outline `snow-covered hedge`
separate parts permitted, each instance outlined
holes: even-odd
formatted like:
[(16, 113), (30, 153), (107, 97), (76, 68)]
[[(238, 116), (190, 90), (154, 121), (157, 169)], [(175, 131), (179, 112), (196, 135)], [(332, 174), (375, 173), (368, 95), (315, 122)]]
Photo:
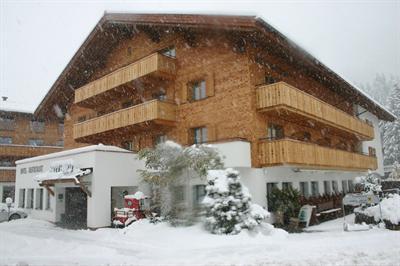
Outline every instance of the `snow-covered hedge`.
[[(396, 194), (389, 194), (387, 198), (385, 198), (381, 201), (382, 219), (390, 222), (395, 225), (400, 225), (400, 195)], [(380, 218), (380, 212), (379, 205), (374, 205), (376, 206), (369, 207), (363, 210), (360, 208), (355, 209), (355, 212), (358, 213), (374, 218), (375, 222), (379, 222)]]

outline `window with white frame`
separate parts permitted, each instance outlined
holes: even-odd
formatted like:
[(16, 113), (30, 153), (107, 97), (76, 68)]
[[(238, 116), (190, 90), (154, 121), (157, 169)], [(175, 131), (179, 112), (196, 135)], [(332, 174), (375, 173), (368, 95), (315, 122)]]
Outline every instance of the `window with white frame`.
[(324, 181), (324, 193), (328, 195), (330, 195), (332, 193), (331, 188), (330, 181)]
[(198, 81), (193, 81), (189, 83), (191, 90), (191, 95), (192, 95), (191, 99), (194, 101), (200, 100), (205, 98), (207, 97), (206, 92), (206, 81), (204, 80), (196, 80)]
[(197, 128), (194, 128), (193, 131), (193, 137), (194, 144), (199, 144), (208, 142), (207, 141), (207, 128), (205, 127), (201, 127)]
[(194, 188), (194, 193), (193, 197), (194, 201), (194, 205), (196, 206), (200, 205), (206, 195), (206, 186), (204, 185), (196, 185), (192, 188)]
[(309, 195), (309, 183), (307, 182), (301, 182), (299, 183), (300, 187), (300, 194), (305, 197), (308, 197)]
[(292, 187), (292, 182), (282, 182), (282, 189), (286, 189), (286, 190)]
[(311, 184), (311, 192), (312, 196), (319, 196), (319, 185), (317, 181), (312, 181)]
[(31, 121), (30, 122), (30, 127), (32, 132), (39, 133), (43, 133), (45, 130), (45, 122), (42, 120), (33, 120)]
[(23, 208), (25, 208), (25, 189), (19, 189), (19, 194), (18, 207)]
[(347, 187), (348, 183), (347, 180), (342, 180), (342, 191), (343, 193), (347, 193), (348, 191), (348, 185)]
[(0, 138), (0, 144), (12, 144), (13, 142), (12, 137), (2, 136)]
[(27, 189), (27, 201), (26, 208), (31, 209), (33, 208), (34, 200), (34, 189)]
[(42, 210), (43, 208), (43, 190), (42, 188), (38, 188), (37, 190), (36, 188), (36, 195), (35, 199), (36, 199), (35, 205), (35, 209)]
[(338, 184), (338, 182), (336, 181), (332, 181), (332, 191), (337, 194), (339, 193)]

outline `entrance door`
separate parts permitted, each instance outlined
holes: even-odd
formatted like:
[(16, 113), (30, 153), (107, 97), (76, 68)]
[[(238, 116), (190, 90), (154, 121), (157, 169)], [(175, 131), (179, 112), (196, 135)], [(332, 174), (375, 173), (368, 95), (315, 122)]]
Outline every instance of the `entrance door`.
[(66, 188), (65, 193), (65, 212), (63, 220), (63, 224), (68, 227), (75, 228), (81, 228), (87, 226), (87, 195), (79, 188)]

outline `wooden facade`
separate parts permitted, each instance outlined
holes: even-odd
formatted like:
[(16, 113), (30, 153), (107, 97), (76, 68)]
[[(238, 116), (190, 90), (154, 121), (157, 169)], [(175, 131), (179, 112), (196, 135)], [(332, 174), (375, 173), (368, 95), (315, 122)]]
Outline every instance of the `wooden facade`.
[(260, 112), (268, 112), (272, 111), (281, 115), (299, 115), (305, 118), (320, 122), (327, 126), (332, 127), (355, 134), (362, 139), (371, 140), (374, 138), (374, 131), (373, 126), (335, 107), (284, 82), (279, 82), (274, 84), (259, 86), (257, 89), (257, 107)]
[(15, 167), (15, 161), (27, 158), (60, 151), (63, 149), (64, 129), (64, 125), (62, 120), (47, 120), (36, 117), (31, 113), (27, 113), (21, 112), (0, 110), (0, 137), (2, 140), (0, 144), (0, 182), (15, 182), (15, 169), (7, 169)]
[(259, 142), (259, 152), (261, 164), (262, 166), (285, 165), (294, 165), (301, 168), (322, 169), (350, 170), (351, 171), (366, 171), (369, 169), (377, 169), (377, 161), (375, 157), (336, 149), (329, 148), (310, 143), (287, 139), (283, 139), (281, 140), (269, 141), (265, 140)]
[[(132, 16), (133, 20), (140, 19), (140, 23), (135, 26), (135, 21), (128, 22), (129, 15), (121, 15), (120, 22), (114, 24), (115, 19), (108, 23), (106, 18), (100, 22), (104, 31), (98, 33), (96, 29), (80, 51), (85, 48), (98, 56), (82, 61), (78, 52), (59, 81), (38, 109), (38, 113), (48, 110), (50, 105), (54, 104), (57, 95), (62, 92), (67, 100), (65, 122), (65, 145), (66, 149), (100, 143), (124, 147), (124, 142), (132, 142), (135, 150), (154, 146), (159, 135), (184, 145), (194, 144), (193, 130), (207, 127), (207, 141), (212, 142), (230, 139), (244, 139), (251, 143), (252, 167), (261, 167), (290, 164), (312, 168), (363, 171), (376, 168), (376, 157), (358, 154), (361, 141), (371, 140), (375, 137), (373, 127), (366, 122), (358, 119), (354, 110), (354, 99), (349, 97), (354, 92), (350, 89), (337, 90), (345, 85), (321, 66), (298, 55), (292, 46), (284, 44), (279, 37), (270, 32), (260, 31), (259, 24), (244, 17), (224, 20), (223, 25), (212, 26), (215, 21), (197, 16), (187, 16), (179, 23), (180, 16), (164, 15), (161, 19), (170, 23), (149, 22), (153, 16)], [(310, 136), (309, 143), (297, 142), (293, 140), (281, 140), (259, 141), (268, 135), (269, 124), (281, 125), (287, 136), (293, 137), (305, 132)], [(197, 99), (193, 86), (202, 83), (205, 87), (204, 95)], [(117, 41), (104, 42), (108, 35), (103, 32), (122, 35)], [(174, 58), (165, 56), (162, 51), (174, 48)], [(329, 144), (322, 146), (321, 140), (329, 139)], [(75, 88), (74, 95), (68, 95), (72, 92), (63, 88)], [(274, 148), (274, 143), (281, 143), (282, 148)], [(301, 150), (305, 151), (309, 156), (298, 155)], [(91, 59), (95, 67), (86, 67)], [(108, 53), (95, 53), (103, 48)], [(272, 157), (281, 153), (283, 157)]]

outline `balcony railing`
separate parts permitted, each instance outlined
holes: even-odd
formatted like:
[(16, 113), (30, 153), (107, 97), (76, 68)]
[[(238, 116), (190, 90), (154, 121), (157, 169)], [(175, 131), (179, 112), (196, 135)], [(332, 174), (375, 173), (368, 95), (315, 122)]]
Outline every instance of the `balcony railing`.
[(144, 103), (110, 113), (102, 116), (78, 123), (74, 125), (74, 138), (77, 139), (105, 132), (146, 122), (154, 121), (155, 122), (176, 122), (176, 105), (173, 103), (165, 102), (157, 100), (153, 100)]
[(126, 66), (106, 75), (103, 77), (87, 84), (75, 90), (75, 103), (78, 103), (92, 97), (103, 93), (126, 83), (150, 74), (159, 74), (165, 76), (171, 76), (175, 75), (175, 59), (158, 53), (154, 53), (133, 63)]
[(261, 86), (257, 88), (257, 107), (261, 112), (274, 111), (284, 111), (279, 113), (282, 115), (299, 115), (304, 118), (313, 120), (338, 129), (344, 131), (357, 135), (362, 139), (366, 139), (370, 140), (374, 138), (374, 128), (368, 123), (348, 114), (343, 111), (328, 104), (315, 97), (304, 92), (284, 82), (280, 82)]
[(20, 157), (22, 158), (33, 157), (41, 155), (49, 154), (50, 153), (62, 151), (63, 147), (53, 146), (38, 146), (28, 145), (8, 144), (0, 144), (0, 155), (14, 157)]
[(263, 140), (259, 142), (259, 158), (262, 166), (284, 165), (284, 164), (297, 166), (302, 168), (319, 169), (330, 169), (343, 170), (360, 171), (375, 170), (377, 167), (377, 161), (376, 157), (325, 147), (310, 143), (290, 139), (272, 140)]

